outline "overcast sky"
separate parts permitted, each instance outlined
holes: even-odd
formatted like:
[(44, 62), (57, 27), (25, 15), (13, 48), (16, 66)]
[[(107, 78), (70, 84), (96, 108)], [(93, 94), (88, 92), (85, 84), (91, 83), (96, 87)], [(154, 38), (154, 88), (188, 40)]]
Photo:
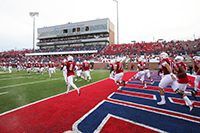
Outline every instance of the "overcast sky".
[[(98, 18), (109, 18), (115, 26), (115, 34), (117, 31), (117, 10), (116, 2), (112, 0), (0, 0), (0, 24), (1, 28), (0, 33), (0, 51), (5, 51), (13, 49), (20, 50), (24, 48), (32, 49), (33, 45), (33, 19), (29, 16), (29, 12), (39, 12), (39, 16), (35, 19), (36, 35), (37, 38), (37, 28), (41, 28), (45, 26), (51, 26), (64, 24), (70, 22), (78, 22), (97, 19)], [(200, 38), (200, 0), (131, 0), (119, 0), (118, 4), (119, 16), (119, 43), (129, 43), (134, 40), (138, 42), (144, 41), (149, 42), (159, 39), (163, 39), (168, 41), (173, 39), (180, 40), (184, 40), (188, 39), (192, 40), (195, 38)]]

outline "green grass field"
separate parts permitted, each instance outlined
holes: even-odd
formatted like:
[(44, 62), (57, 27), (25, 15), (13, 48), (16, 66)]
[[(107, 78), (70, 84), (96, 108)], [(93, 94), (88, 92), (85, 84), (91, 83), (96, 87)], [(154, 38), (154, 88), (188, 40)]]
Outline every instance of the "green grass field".
[[(50, 79), (47, 71), (43, 76), (40, 72), (37, 77), (33, 71), (29, 77), (28, 73), (24, 70), (19, 71), (21, 72), (17, 72), (16, 69), (12, 69), (12, 74), (8, 74), (8, 70), (5, 74), (1, 68), (0, 70), (0, 114), (13, 109), (32, 103), (52, 96), (63, 93), (67, 91), (67, 86), (65, 83), (63, 76), (62, 71), (57, 70), (55, 75), (52, 74), (52, 76)], [(92, 78), (92, 82), (86, 82), (86, 81), (82, 79), (78, 79), (78, 81), (73, 83), (75, 83), (77, 87), (81, 87), (98, 81), (109, 77), (109, 71), (101, 71), (95, 70), (90, 72)], [(73, 89), (72, 86), (71, 89)]]

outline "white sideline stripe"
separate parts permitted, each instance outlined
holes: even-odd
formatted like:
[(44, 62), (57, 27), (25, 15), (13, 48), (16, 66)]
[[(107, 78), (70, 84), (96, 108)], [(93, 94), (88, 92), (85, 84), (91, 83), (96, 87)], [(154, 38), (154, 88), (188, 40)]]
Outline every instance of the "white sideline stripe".
[(1, 95), (9, 93), (7, 92), (3, 92), (1, 93), (0, 94)]
[[(28, 104), (14, 109), (9, 111), (3, 112), (5, 113), (0, 114), (0, 116), (10, 113), (14, 112), (15, 111), (29, 106), (32, 105), (39, 103), (43, 101), (48, 100), (55, 97), (65, 94), (67, 93), (64, 93), (66, 92), (62, 93), (49, 97), (48, 97), (44, 99), (42, 99), (38, 101), (31, 103)], [(81, 87), (78, 88), (82, 89), (81, 88), (95, 84), (98, 82), (101, 82), (107, 79), (108, 79), (110, 78), (107, 78), (100, 80), (88, 85), (85, 85)], [(73, 91), (76, 91), (76, 89), (69, 91), (69, 93), (68, 94)]]
[(32, 84), (37, 83), (45, 82), (53, 80), (63, 79), (61, 78), (57, 78), (55, 79), (51, 79), (39, 81), (34, 82), (30, 82), (21, 84), (17, 84), (13, 85), (0, 87), (0, 89), (14, 87), (19, 86)]
[(31, 77), (16, 77), (14, 78), (10, 78), (0, 79), (0, 81), (3, 80), (8, 80), (13, 79), (26, 78), (33, 78)]

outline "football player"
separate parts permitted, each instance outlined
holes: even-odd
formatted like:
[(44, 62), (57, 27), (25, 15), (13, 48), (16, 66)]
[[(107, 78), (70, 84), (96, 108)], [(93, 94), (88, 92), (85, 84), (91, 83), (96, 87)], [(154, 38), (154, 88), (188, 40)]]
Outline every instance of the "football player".
[(73, 83), (73, 79), (75, 75), (74, 68), (75, 70), (76, 64), (73, 60), (73, 57), (72, 56), (68, 56), (68, 61), (64, 64), (66, 64), (67, 71), (68, 85), (66, 94), (68, 94), (69, 90), (71, 86), (77, 90), (79, 96), (80, 96), (80, 92), (76, 85)]
[(144, 86), (143, 88), (146, 89), (147, 87), (145, 79), (144, 75), (145, 77), (144, 67), (143, 58), (141, 57), (139, 57), (137, 61), (138, 61), (137, 64), (138, 72), (135, 76), (135, 79), (142, 81), (142, 82)]
[(146, 59), (144, 59), (144, 72), (146, 76), (147, 74), (147, 76), (151, 81), (152, 86), (154, 83), (153, 79), (151, 77), (148, 64)]
[(186, 95), (190, 95), (190, 96), (192, 95), (197, 101), (197, 98), (194, 91), (189, 92), (185, 91), (187, 87), (188, 81), (187, 72), (186, 74), (187, 68), (187, 67), (185, 63), (184, 62), (184, 58), (182, 56), (178, 56), (175, 58), (175, 62), (178, 68), (178, 71), (177, 76), (179, 80), (178, 82), (179, 84), (179, 89), (185, 93)]
[(115, 84), (116, 82), (118, 86), (119, 85), (118, 91), (122, 91), (121, 86), (122, 83), (124, 87), (125, 85), (125, 80), (121, 81), (121, 79), (122, 79), (124, 74), (123, 71), (123, 64), (121, 63), (119, 58), (117, 59), (116, 60), (116, 61), (114, 65), (114, 69), (113, 72), (114, 70), (115, 80)]
[(87, 82), (91, 82), (91, 78), (92, 80), (90, 73), (90, 69), (89, 71), (90, 67), (90, 63), (85, 60), (82, 65), (83, 69), (85, 72), (85, 80), (86, 82), (88, 77), (89, 79), (89, 81)]
[(82, 65), (78, 62), (76, 63), (77, 69), (76, 71), (77, 75), (77, 76), (75, 80), (76, 81), (79, 79), (77, 78), (81, 78), (85, 79), (84, 76), (80, 75), (82, 74)]
[(172, 73), (173, 70), (175, 66), (175, 64), (173, 60), (169, 59), (168, 54), (164, 52), (163, 51), (160, 55), (160, 61), (161, 59), (160, 63), (162, 67), (163, 71), (163, 77), (160, 82), (159, 85), (159, 90), (161, 98), (161, 101), (156, 103), (159, 105), (165, 105), (166, 103), (165, 99), (165, 95), (164, 88), (168, 86), (170, 83), (172, 88), (175, 92), (176, 92), (176, 94), (180, 95), (184, 100), (189, 107), (191, 112), (194, 108), (194, 102), (193, 104), (187, 96), (186, 96), (184, 92), (179, 89), (179, 85), (177, 81), (176, 75)]
[(195, 83), (194, 91), (196, 95), (197, 93), (198, 89), (197, 91), (199, 85), (200, 79), (200, 56), (194, 56), (193, 59), (194, 59), (194, 63), (195, 75), (196, 75), (194, 83)]

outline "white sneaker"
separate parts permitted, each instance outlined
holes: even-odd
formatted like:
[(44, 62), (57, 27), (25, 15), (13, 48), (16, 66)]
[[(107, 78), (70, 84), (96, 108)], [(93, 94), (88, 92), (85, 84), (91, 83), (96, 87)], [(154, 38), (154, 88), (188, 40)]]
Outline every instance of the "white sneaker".
[(160, 101), (162, 102), (157, 102), (158, 105), (165, 105), (166, 103), (166, 101)]
[(122, 91), (121, 86), (116, 90), (121, 91)]

